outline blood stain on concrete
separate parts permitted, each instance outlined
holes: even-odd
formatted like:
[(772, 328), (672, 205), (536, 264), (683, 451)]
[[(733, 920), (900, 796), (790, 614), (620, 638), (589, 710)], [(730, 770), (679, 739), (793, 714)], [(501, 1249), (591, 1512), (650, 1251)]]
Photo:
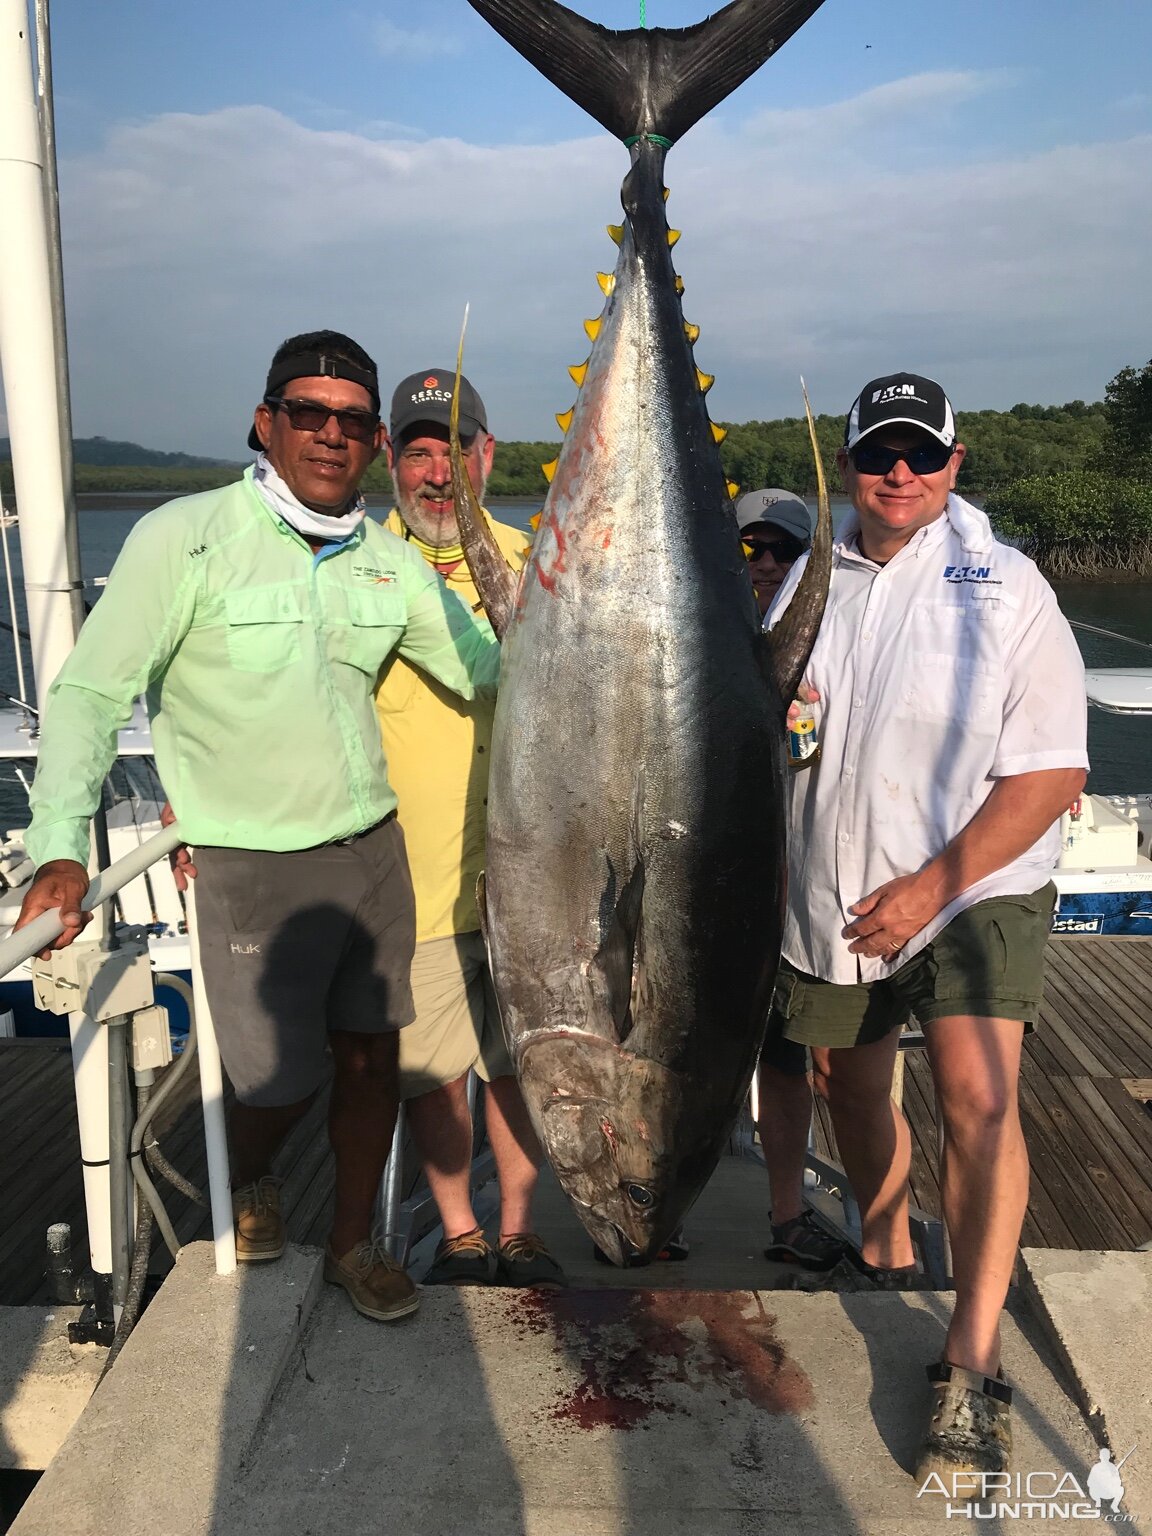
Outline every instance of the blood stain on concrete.
[(630, 1291), (608, 1289), (525, 1293), (509, 1301), (509, 1320), (524, 1338), (550, 1334), (569, 1363), (565, 1375), (576, 1374), (576, 1386), (561, 1389), (548, 1415), (555, 1423), (586, 1430), (605, 1427), (627, 1431), (644, 1426), (653, 1415), (686, 1415), (693, 1412), (692, 1395), (706, 1395), (721, 1406), (740, 1400), (772, 1414), (796, 1413), (812, 1405), (811, 1381), (788, 1355), (758, 1295), (752, 1292)]

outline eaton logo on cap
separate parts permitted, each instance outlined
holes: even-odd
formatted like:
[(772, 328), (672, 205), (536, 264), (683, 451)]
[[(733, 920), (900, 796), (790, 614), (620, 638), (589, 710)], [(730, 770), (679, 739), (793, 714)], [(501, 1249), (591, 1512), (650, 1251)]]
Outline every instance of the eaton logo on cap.
[(926, 404), (927, 402), (924, 396), (917, 394), (915, 385), (910, 383), (893, 385), (881, 390), (874, 391), (871, 398), (872, 404), (885, 403), (900, 399), (914, 399)]

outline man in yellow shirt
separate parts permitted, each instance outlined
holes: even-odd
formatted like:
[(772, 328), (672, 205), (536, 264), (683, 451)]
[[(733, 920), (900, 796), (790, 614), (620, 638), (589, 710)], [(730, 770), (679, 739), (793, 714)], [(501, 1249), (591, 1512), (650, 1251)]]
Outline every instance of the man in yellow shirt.
[[(398, 657), (382, 672), (376, 702), (390, 778), (397, 794), (416, 895), (417, 941), (412, 977), (417, 1019), (401, 1033), (400, 1074), (411, 1132), (442, 1219), (444, 1236), (424, 1283), (561, 1286), (566, 1276), (532, 1229), (531, 1204), (542, 1158), (505, 1045), (486, 961), (474, 888), (484, 865), (487, 784), (493, 713), (492, 702), (467, 704)], [(451, 485), (448, 430), (455, 371), (433, 368), (407, 377), (394, 391), (386, 449), (397, 500), (385, 526), (409, 542), (477, 614), (483, 611), (460, 545)], [(473, 1134), (466, 1093), (467, 1072), (474, 1067), (486, 1083), (485, 1119), (499, 1179), (501, 1202), (499, 1244), (493, 1251), (475, 1217), (469, 1189)], [(481, 503), (495, 448), (482, 401), (467, 380), (461, 379), (460, 430), (468, 473)], [(493, 533), (511, 565), (522, 565), (527, 539), (524, 532), (489, 518)]]

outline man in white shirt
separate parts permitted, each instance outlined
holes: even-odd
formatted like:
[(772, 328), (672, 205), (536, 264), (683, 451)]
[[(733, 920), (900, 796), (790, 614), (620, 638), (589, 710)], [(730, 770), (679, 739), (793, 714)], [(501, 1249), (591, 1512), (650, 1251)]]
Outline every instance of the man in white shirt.
[[(916, 1473), (1003, 1470), (1008, 1464), (1010, 1392), (1000, 1374), (999, 1318), (1009, 1284), (1027, 1199), (1028, 1161), (1018, 1113), (1017, 1085), (1023, 1033), (1036, 1024), (1054, 893), (1049, 878), (1058, 853), (1058, 818), (1084, 784), (1087, 761), (1083, 664), (1051, 589), (1028, 558), (995, 540), (985, 515), (953, 490), (966, 449), (957, 440), (952, 408), (939, 384), (912, 374), (895, 374), (868, 383), (851, 409), (838, 464), (855, 511), (837, 539), (827, 613), (806, 672), (805, 693), (816, 709), (820, 759), (794, 777), (790, 817), (789, 904), (773, 1029), (813, 1048), (814, 1069), (830, 1101), (841, 1154), (861, 1208), (864, 1233), (861, 1267), (880, 1285), (899, 1284), (914, 1273), (907, 1221), (908, 1127), (888, 1098), (900, 1027), (913, 1012), (925, 1030), (944, 1137), (943, 1205), (952, 1243), (957, 1298), (941, 1361), (928, 1369), (936, 1403)], [(803, 559), (794, 566), (766, 622), (778, 622), (803, 571)]]

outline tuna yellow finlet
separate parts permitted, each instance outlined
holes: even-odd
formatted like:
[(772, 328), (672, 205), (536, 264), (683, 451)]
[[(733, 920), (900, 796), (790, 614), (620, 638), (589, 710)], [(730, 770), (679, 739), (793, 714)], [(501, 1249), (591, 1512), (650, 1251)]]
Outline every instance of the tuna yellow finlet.
[(667, 236), (669, 247), (674, 247), (681, 237), (682, 231), (669, 228)]
[(684, 333), (690, 343), (694, 345), (698, 339), (700, 334), (700, 327), (694, 323), (684, 322)]
[(586, 361), (579, 365), (574, 365), (569, 367), (568, 372), (578, 388), (582, 387), (588, 370), (588, 362)]
[(529, 519), (530, 527), (534, 530), (538, 529), (541, 521), (541, 513), (537, 512)]
[(599, 317), (592, 319), (584, 320), (584, 329), (590, 341), (595, 341), (601, 329), (601, 319)]
[(559, 462), (557, 458), (542, 465), (541, 468), (547, 480), (551, 483)]
[(719, 445), (725, 440), (728, 434), (727, 429), (715, 423), (710, 423), (711, 432), (715, 443)]
[(730, 480), (726, 480), (726, 488), (730, 499), (735, 499), (740, 488), (739, 483)]
[(681, 276), (677, 274), (675, 277), (675, 290), (679, 296), (682, 296), (684, 292), (684, 282)]
[(670, 196), (670, 189), (666, 185), (663, 189), (663, 199), (666, 203)]
[(697, 368), (696, 373), (697, 383), (702, 393), (707, 393), (715, 381), (715, 376), (706, 374)]
[(574, 407), (562, 413), (556, 413), (555, 419), (562, 433), (567, 433), (571, 425), (574, 415)]
[(606, 226), (608, 234), (615, 244), (620, 245), (623, 239), (624, 227), (621, 225), (610, 225)]
[(597, 273), (597, 281), (602, 291), (606, 296), (610, 296), (614, 289), (616, 280), (614, 274), (602, 273)]

